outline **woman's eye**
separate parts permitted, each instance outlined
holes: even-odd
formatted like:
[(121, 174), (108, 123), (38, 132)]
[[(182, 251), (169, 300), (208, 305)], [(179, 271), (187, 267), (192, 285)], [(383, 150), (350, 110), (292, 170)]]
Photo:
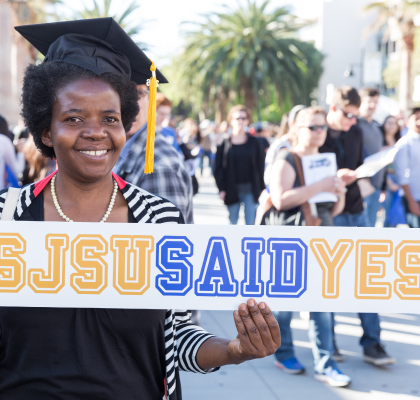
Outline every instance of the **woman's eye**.
[(80, 118), (76, 117), (70, 117), (66, 119), (66, 121), (74, 123), (80, 122), (81, 120)]
[(105, 122), (109, 123), (113, 123), (118, 121), (116, 118), (112, 117), (106, 117), (105, 120)]

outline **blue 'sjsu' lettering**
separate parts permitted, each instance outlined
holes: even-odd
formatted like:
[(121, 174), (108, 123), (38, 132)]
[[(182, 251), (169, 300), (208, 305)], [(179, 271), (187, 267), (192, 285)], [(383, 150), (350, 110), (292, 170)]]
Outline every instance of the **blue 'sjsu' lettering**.
[(265, 240), (262, 238), (243, 238), (241, 249), (245, 257), (244, 268), (244, 279), (241, 283), (241, 296), (249, 296), (260, 297), (264, 295), (264, 283), (261, 278), (261, 260), (265, 250)]
[(193, 245), (187, 237), (165, 236), (157, 243), (156, 264), (157, 268), (163, 273), (156, 276), (156, 288), (164, 295), (173, 295), (184, 296), (192, 289), (193, 283), (193, 267), (187, 258), (193, 256)]
[(235, 297), (238, 293), (238, 282), (234, 278), (232, 267), (227, 245), (226, 239), (222, 237), (212, 237), (209, 241), (203, 263), (199, 278), (195, 282), (195, 294), (198, 296), (226, 296)]
[(306, 291), (307, 279), (307, 246), (301, 239), (268, 239), (268, 252), (270, 256), (270, 279), (267, 283), (267, 287), (266, 292), (268, 297), (293, 297), (298, 298)]

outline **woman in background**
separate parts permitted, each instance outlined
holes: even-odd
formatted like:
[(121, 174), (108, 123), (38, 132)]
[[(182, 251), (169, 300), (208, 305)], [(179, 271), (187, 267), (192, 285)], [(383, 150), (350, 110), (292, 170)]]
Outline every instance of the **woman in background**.
[[(320, 148), (326, 140), (327, 128), (324, 109), (317, 107), (311, 107), (300, 111), (296, 118), (295, 127), (296, 143), (292, 150), (284, 149), (277, 154), (272, 167), (270, 181), (270, 191), (273, 208), (264, 215), (262, 225), (310, 225), (305, 219), (301, 206), (314, 196), (322, 192), (332, 193), (337, 196), (337, 202), (325, 202), (316, 204), (316, 216), (320, 218), (322, 226), (333, 226), (333, 217), (341, 213), (345, 204), (345, 183), (337, 176), (331, 176), (309, 185), (304, 185), (300, 182), (297, 162), (301, 157), (318, 154)], [(312, 344), (315, 372), (315, 379), (333, 386), (348, 386), (352, 380), (340, 371), (332, 357), (334, 352), (333, 335), (333, 318), (331, 312), (310, 312), (310, 319), (309, 338)], [(281, 335), (281, 345), (275, 354), (275, 366), (290, 374), (297, 374), (304, 371), (304, 367), (295, 356), (290, 324), (293, 312), (276, 312), (276, 317), (280, 327)]]
[(228, 209), (229, 215), (229, 220), (231, 224), (237, 224), (241, 205), (244, 204), (245, 212), (245, 221), (247, 225), (253, 225), (255, 221), (256, 209), (259, 197), (264, 188), (264, 166), (265, 154), (261, 147), (257, 138), (249, 135), (247, 131), (251, 118), (251, 111), (244, 106), (238, 105), (230, 110), (228, 114), (228, 122), (232, 129), (232, 133), (230, 137), (226, 139), (217, 147), (215, 167), (215, 178), (220, 197), (224, 202)]
[[(385, 213), (384, 227), (390, 227), (391, 225), (388, 220), (389, 220), (389, 214), (390, 208), (393, 202), (396, 195), (398, 194), (400, 187), (397, 182), (397, 178), (395, 174), (394, 166), (395, 165), (391, 164), (387, 166), (387, 172), (385, 176), (385, 180), (383, 186), (383, 190), (385, 190), (385, 198), (382, 198), (383, 202), (382, 206), (383, 206)], [(394, 146), (401, 137), (401, 128), (396, 117), (394, 116), (388, 116), (381, 127), (382, 132), (384, 136), (383, 146), (390, 147)]]

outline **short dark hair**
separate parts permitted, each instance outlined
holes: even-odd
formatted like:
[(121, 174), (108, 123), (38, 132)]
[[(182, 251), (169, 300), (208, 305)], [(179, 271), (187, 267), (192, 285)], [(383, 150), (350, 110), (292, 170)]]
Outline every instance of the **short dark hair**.
[(361, 99), (359, 94), (356, 89), (350, 86), (343, 86), (336, 89), (331, 103), (337, 105), (341, 108), (351, 105), (359, 108), (361, 104)]
[(416, 113), (419, 112), (420, 112), (420, 107), (416, 107), (412, 108), (410, 115), (411, 116)]
[(119, 94), (121, 103), (121, 115), (123, 127), (127, 133), (129, 131), (139, 111), (137, 90), (136, 84), (123, 74), (115, 73), (105, 73), (99, 76), (90, 71), (72, 64), (61, 62), (48, 62), (36, 66), (32, 65), (28, 66), (26, 70), (23, 82), (22, 101), (22, 116), (29, 131), (32, 135), (36, 146), (45, 157), (51, 158), (55, 157), (54, 149), (43, 144), (42, 139), (42, 135), (45, 129), (50, 129), (52, 121), (52, 111), (56, 96), (57, 90), (74, 81), (84, 79), (95, 79), (100, 80), (106, 83)]
[(379, 92), (377, 89), (370, 87), (365, 87), (359, 90), (359, 94), (361, 98), (370, 97), (374, 97), (379, 96)]

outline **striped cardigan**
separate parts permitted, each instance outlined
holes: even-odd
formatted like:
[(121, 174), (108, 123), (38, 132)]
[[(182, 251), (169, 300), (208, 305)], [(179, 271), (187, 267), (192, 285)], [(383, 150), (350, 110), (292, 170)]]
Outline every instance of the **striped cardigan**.
[[(208, 339), (213, 336), (200, 327), (191, 324), (191, 312), (184, 310), (167, 310), (165, 318), (165, 340), (166, 362), (166, 391), (168, 400), (181, 400), (182, 396), (179, 378), (179, 370), (202, 373), (212, 372), (218, 369), (202, 370), (199, 366), (196, 358), (199, 347)], [(126, 182), (119, 177), (112, 174), (138, 223), (179, 223), (184, 220), (179, 210), (170, 202), (162, 198), (147, 192), (138, 187)], [(21, 190), (14, 216), (14, 220), (18, 220), (26, 209), (30, 206), (33, 201), (43, 190), (50, 181), (55, 173), (38, 182), (27, 186)], [(7, 194), (7, 189), (0, 191), (0, 218)]]

